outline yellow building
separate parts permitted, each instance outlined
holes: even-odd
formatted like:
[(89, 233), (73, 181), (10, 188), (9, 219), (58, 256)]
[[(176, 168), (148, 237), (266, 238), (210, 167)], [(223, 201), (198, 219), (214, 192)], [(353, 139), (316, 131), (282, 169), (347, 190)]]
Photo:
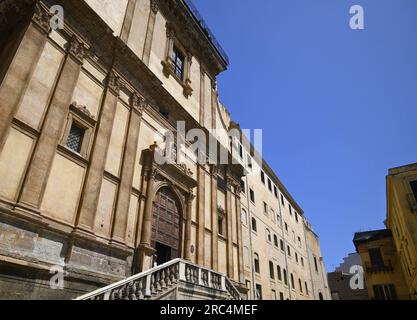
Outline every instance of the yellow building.
[(395, 246), (405, 279), (408, 292), (411, 298), (417, 299), (417, 163), (396, 168), (390, 169), (387, 178), (387, 211), (386, 227), (392, 231)]
[(399, 299), (404, 300), (417, 299), (417, 217), (417, 163), (397, 168), (390, 169), (387, 178), (387, 218), (385, 222), (387, 229), (356, 233), (354, 239), (354, 243), (362, 260), (370, 299), (386, 300)]

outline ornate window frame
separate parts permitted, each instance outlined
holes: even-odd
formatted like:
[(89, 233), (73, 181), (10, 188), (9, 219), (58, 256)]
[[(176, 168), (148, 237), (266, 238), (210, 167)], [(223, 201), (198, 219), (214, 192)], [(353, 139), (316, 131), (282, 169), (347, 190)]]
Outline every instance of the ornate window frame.
[[(171, 76), (178, 81), (178, 82), (183, 88), (183, 93), (186, 98), (192, 95), (193, 90), (191, 86), (190, 73), (192, 61), (192, 55), (190, 51), (184, 46), (181, 43), (176, 36), (175, 30), (173, 28), (168, 22), (166, 28), (167, 32), (167, 36), (165, 54), (165, 59), (161, 62), (163, 67), (163, 71), (164, 75), (168, 78)], [(183, 75), (183, 79), (181, 79), (175, 74), (172, 58), (174, 47), (179, 51), (184, 58)]]
[[(90, 112), (86, 106), (77, 105), (74, 101), (70, 106), (68, 115), (63, 134), (61, 138), (60, 145), (60, 149), (67, 154), (80, 157), (84, 160), (88, 158), (92, 143), (93, 132), (96, 125), (96, 119)], [(84, 130), (84, 134), (81, 146), (79, 154), (73, 150), (69, 149), (66, 145), (70, 130), (73, 124), (75, 124), (79, 127)]]

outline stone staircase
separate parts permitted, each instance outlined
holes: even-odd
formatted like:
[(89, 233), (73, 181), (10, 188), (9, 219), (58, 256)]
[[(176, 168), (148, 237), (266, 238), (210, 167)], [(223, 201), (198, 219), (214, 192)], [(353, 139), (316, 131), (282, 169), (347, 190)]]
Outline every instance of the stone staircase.
[(176, 259), (149, 270), (90, 293), (77, 298), (76, 300), (242, 300), (241, 296), (236, 288), (230, 280), (223, 274), (209, 270), (181, 259)]

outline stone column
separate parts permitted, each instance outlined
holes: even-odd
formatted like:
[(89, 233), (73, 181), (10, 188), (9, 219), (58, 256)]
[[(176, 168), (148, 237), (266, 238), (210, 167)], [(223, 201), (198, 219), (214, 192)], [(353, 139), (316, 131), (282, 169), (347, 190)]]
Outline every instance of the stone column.
[(243, 253), (242, 228), (241, 211), (242, 213), (241, 204), (241, 194), (242, 190), (240, 185), (236, 185), (235, 187), (236, 197), (235, 196), (236, 202), (236, 216), (237, 226), (238, 248), (238, 252), (239, 274), (239, 279), (240, 283), (244, 284), (244, 274)]
[(234, 268), (233, 249), (232, 214), (233, 214), (232, 209), (232, 194), (231, 190), (232, 186), (232, 181), (230, 177), (226, 177), (227, 183), (226, 202), (227, 222), (227, 274), (230, 279), (234, 279)]
[(117, 106), (120, 87), (120, 80), (117, 74), (112, 69), (107, 76), (107, 82), (102, 103), (98, 126), (96, 130), (95, 139), (90, 158), (90, 162), (85, 181), (83, 191), (83, 196), (81, 200), (79, 212), (77, 220), (77, 229), (91, 232), (94, 228), (95, 216), (102, 184), (109, 145), (112, 130)]
[(187, 199), (187, 216), (185, 232), (184, 251), (185, 259), (189, 261), (191, 261), (191, 245), (192, 215), (192, 203), (195, 198), (195, 197), (191, 190)]
[(131, 194), (136, 159), (138, 142), (141, 122), (143, 110), (145, 106), (145, 99), (134, 94), (131, 103), (132, 106), (131, 111), (125, 148), (124, 152), (120, 183), (118, 193), (118, 197), (113, 225), (112, 236), (112, 241), (118, 242), (124, 244), (126, 240), (126, 234)]
[(218, 172), (216, 166), (212, 165), (211, 168), (211, 202), (212, 234), (212, 268), (214, 271), (218, 271), (218, 214), (217, 191), (218, 188), (217, 183)]
[(155, 249), (151, 247), (152, 235), (153, 204), (153, 200), (152, 196), (154, 191), (155, 180), (156, 178), (157, 172), (154, 168), (150, 167), (145, 174), (146, 180), (147, 178), (146, 196), (144, 212), (142, 222), (141, 242), (139, 246), (139, 263), (141, 267), (141, 271), (144, 271), (152, 267), (152, 257), (155, 252)]
[(42, 200), (48, 177), (65, 122), (67, 118), (71, 101), (76, 84), (77, 84), (86, 50), (83, 43), (79, 41), (75, 36), (66, 44), (67, 53), (56, 85), (54, 91), (40, 134), (37, 141), (34, 153), (27, 172), (19, 200), (20, 206), (28, 206), (34, 208), (39, 208)]
[(204, 167), (198, 165), (198, 189), (197, 193), (198, 197), (197, 204), (198, 220), (197, 255), (197, 263), (203, 266), (205, 262), (205, 190), (205, 178), (206, 176)]
[(20, 101), (24, 95), (29, 82), (37, 65), (45, 46), (50, 29), (49, 24), (49, 16), (47, 12), (43, 10), (40, 6), (36, 6), (36, 10), (21, 39), (16, 52), (10, 53), (11, 57), (11, 61), (1, 61), (5, 63), (11, 62), (0, 86), (0, 151), (5, 141), (13, 119), (18, 109)]
[(159, 10), (158, 0), (151, 0), (150, 5), (150, 13), (147, 28), (145, 39), (143, 54), (142, 60), (144, 64), (149, 65), (151, 50), (153, 39), (154, 32), (156, 19), (156, 16)]

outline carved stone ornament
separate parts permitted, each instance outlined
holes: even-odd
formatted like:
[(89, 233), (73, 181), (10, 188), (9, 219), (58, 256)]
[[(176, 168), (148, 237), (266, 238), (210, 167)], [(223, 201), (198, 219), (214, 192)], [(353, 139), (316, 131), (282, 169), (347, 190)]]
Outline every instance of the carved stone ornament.
[(108, 84), (109, 88), (117, 94), (119, 94), (119, 92), (121, 88), (122, 85), (120, 77), (113, 71), (112, 70), (108, 76)]
[(159, 10), (159, 5), (158, 0), (151, 0), (151, 9), (154, 14), (158, 14), (157, 13)]
[(81, 63), (83, 63), (83, 61), (87, 53), (87, 51), (83, 43), (75, 36), (73, 36), (70, 40), (65, 46), (65, 50), (66, 49), (68, 54), (69, 54), (79, 61)]
[(36, 4), (35, 8), (35, 12), (32, 18), (32, 21), (41, 28), (44, 32), (48, 34), (51, 30), (50, 23), (50, 16), (46, 9), (41, 6), (40, 4)]
[(143, 111), (146, 107), (146, 99), (140, 95), (136, 93), (135, 92), (132, 96), (132, 107), (136, 110), (141, 114), (143, 113)]
[(71, 107), (75, 108), (81, 112), (86, 116), (91, 119), (96, 120), (95, 117), (90, 111), (87, 106), (83, 105), (78, 105), (76, 101), (75, 101), (71, 103)]
[(185, 174), (189, 176), (193, 176), (193, 174), (192, 170), (188, 168), (185, 164), (181, 163), (183, 164), (179, 164), (179, 165)]

